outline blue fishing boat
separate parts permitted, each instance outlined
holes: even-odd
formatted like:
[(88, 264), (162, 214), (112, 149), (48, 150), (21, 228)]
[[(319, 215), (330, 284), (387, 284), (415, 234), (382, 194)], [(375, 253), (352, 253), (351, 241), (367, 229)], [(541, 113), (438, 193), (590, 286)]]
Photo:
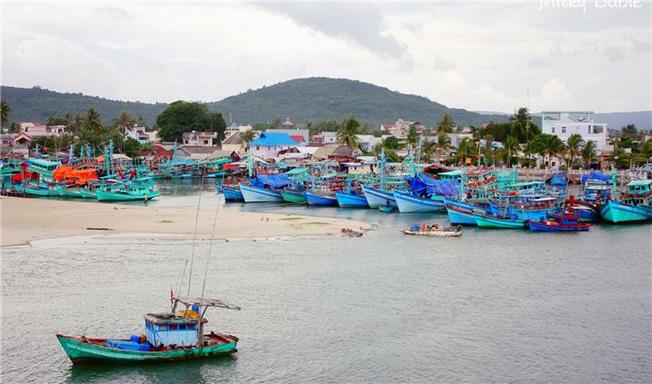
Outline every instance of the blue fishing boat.
[(225, 201), (230, 202), (240, 202), (245, 200), (242, 193), (238, 186), (232, 185), (227, 186), (221, 186), (219, 190), (223, 194)]
[(577, 215), (570, 209), (568, 212), (558, 216), (540, 221), (528, 220), (527, 225), (532, 232), (565, 232), (588, 231), (592, 225), (579, 222)]
[(393, 195), (392, 191), (386, 191), (374, 188), (368, 185), (363, 185), (362, 188), (363, 193), (370, 208), (378, 208), (382, 206), (388, 206), (396, 207), (396, 202)]
[(450, 205), (445, 206), (450, 223), (456, 225), (463, 225), (476, 226), (477, 224), (472, 210), (468, 210)]
[(336, 192), (335, 194), (338, 204), (341, 208), (369, 208), (366, 198), (362, 195), (354, 191), (349, 192)]
[(474, 216), (477, 226), (481, 228), (511, 229), (525, 229), (525, 220), (520, 220), (514, 217), (499, 216), (480, 214), (475, 213)]
[(409, 192), (399, 191), (393, 191), (393, 196), (400, 213), (431, 212), (445, 212), (445, 205), (441, 196), (426, 197), (422, 197), (414, 195)]
[(305, 194), (308, 204), (312, 206), (338, 206), (337, 198), (333, 195), (319, 194), (308, 190)]

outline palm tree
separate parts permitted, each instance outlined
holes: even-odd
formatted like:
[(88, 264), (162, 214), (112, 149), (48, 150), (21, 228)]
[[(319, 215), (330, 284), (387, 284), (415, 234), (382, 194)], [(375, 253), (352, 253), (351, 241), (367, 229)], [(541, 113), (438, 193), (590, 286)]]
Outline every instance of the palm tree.
[(517, 111), (510, 119), (512, 123), (512, 135), (516, 137), (520, 142), (527, 142), (529, 134), (528, 130), (531, 118), (528, 109), (524, 107), (520, 107)]
[(542, 153), (549, 161), (551, 157), (559, 154), (563, 152), (564, 148), (564, 144), (558, 136), (549, 134), (543, 134), (539, 136), (542, 142)]
[(352, 148), (357, 148), (359, 142), (357, 137), (360, 133), (360, 125), (358, 121), (353, 118), (349, 118), (343, 125), (337, 133), (337, 138), (339, 142), (344, 144)]
[(98, 112), (94, 108), (90, 108), (87, 112), (84, 118), (86, 125), (93, 133), (97, 134), (101, 133), (102, 127), (101, 118)]
[(419, 139), (419, 135), (417, 131), (416, 127), (413, 123), (409, 128), (406, 140), (408, 145), (408, 149), (410, 153), (415, 150), (417, 144)]
[(422, 153), (424, 161), (429, 163), (432, 161), (432, 157), (436, 154), (437, 150), (437, 143), (433, 141), (427, 140), (426, 140), (423, 145), (422, 149)]
[(131, 128), (135, 123), (136, 121), (133, 117), (128, 114), (127, 112), (123, 111), (118, 116), (114, 121), (117, 128), (119, 129), (123, 136), (125, 136), (127, 132), (127, 129)]
[(456, 152), (457, 162), (458, 160), (461, 164), (465, 162), (466, 159), (474, 157), (477, 153), (477, 148), (474, 142), (469, 138), (464, 138), (459, 144)]
[(437, 124), (437, 133), (442, 132), (449, 133), (453, 132), (454, 123), (451, 117), (448, 113), (446, 113)]
[(447, 152), (450, 147), (450, 139), (444, 130), (440, 130), (437, 135), (438, 141), (437, 140), (439, 156), (441, 158)]
[(504, 145), (504, 150), (506, 151), (507, 155), (507, 161), (509, 167), (510, 165), (511, 168), (512, 163), (512, 159), (515, 154), (518, 162), (518, 151), (519, 149), (518, 140), (516, 137), (509, 135), (506, 139)]
[(594, 141), (590, 140), (585, 143), (585, 144), (582, 150), (582, 157), (587, 167), (590, 167), (592, 160), (596, 155), (595, 150), (596, 149), (596, 145)]
[(566, 143), (568, 151), (569, 160), (568, 164), (570, 169), (575, 159), (580, 153), (582, 144), (584, 140), (580, 134), (575, 133), (568, 138)]
[(8, 122), (11, 111), (11, 110), (7, 101), (3, 100), (0, 103), (0, 125), (3, 126)]
[(254, 140), (257, 136), (256, 132), (252, 129), (251, 129), (239, 134), (242, 140), (245, 144), (245, 149), (248, 150), (250, 142)]

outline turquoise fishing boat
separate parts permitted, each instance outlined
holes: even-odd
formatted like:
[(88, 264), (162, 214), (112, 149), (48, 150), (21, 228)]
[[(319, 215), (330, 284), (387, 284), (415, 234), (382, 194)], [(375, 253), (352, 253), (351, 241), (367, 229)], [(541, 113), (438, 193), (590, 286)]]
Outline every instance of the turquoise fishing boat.
[(57, 194), (61, 197), (81, 198), (85, 197), (82, 194), (82, 193), (78, 187), (74, 185), (66, 185), (60, 184), (55, 186), (55, 190)]
[(478, 214), (474, 214), (473, 216), (475, 219), (477, 226), (481, 228), (511, 229), (525, 229), (525, 221), (513, 218)]
[[(83, 336), (78, 337), (55, 334), (65, 352), (73, 363), (108, 363), (129, 362), (136, 363), (173, 361), (206, 358), (229, 354), (236, 352), (238, 339), (236, 336), (213, 332), (207, 333), (204, 329), (207, 320), (204, 316), (208, 307), (215, 307), (236, 310), (241, 308), (213, 299), (172, 296), (171, 312), (167, 313), (145, 314), (145, 334), (127, 339), (89, 338)], [(177, 310), (179, 306), (185, 306), (185, 309)]]
[(473, 210), (468, 210), (450, 205), (446, 205), (446, 210), (450, 223), (454, 225), (463, 225), (476, 226), (477, 224), (474, 214)]
[(18, 184), (14, 185), (14, 189), (19, 193), (23, 193), (28, 196), (37, 197), (59, 196), (57, 192), (54, 188), (44, 184), (40, 184), (35, 185), (29, 184)]
[(627, 184), (627, 192), (622, 195), (620, 201), (612, 200), (607, 201), (601, 210), (602, 218), (606, 221), (613, 223), (627, 223), (642, 222), (652, 220), (652, 180), (634, 180)]
[(160, 196), (160, 192), (153, 190), (150, 184), (134, 182), (125, 183), (112, 180), (108, 180), (95, 188), (95, 195), (98, 201), (140, 201), (138, 200), (148, 201)]
[(32, 158), (27, 160), (27, 169), (31, 172), (37, 173), (40, 175), (40, 179), (44, 181), (52, 181), (53, 176), (53, 172), (57, 167), (61, 165), (61, 161), (54, 161), (43, 159), (36, 158)]
[(363, 185), (362, 188), (363, 193), (370, 208), (377, 208), (389, 205), (389, 206), (396, 207), (396, 201), (393, 195), (393, 192), (381, 190), (368, 185)]

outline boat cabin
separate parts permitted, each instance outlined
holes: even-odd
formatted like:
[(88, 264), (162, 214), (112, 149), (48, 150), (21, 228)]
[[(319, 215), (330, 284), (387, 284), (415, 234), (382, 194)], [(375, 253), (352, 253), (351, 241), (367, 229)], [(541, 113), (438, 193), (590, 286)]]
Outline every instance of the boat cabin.
[(627, 184), (627, 193), (623, 195), (623, 199), (629, 204), (637, 205), (642, 204), (646, 205), (651, 203), (647, 202), (652, 198), (652, 180), (633, 180)]
[[(197, 345), (198, 339), (198, 334), (199, 318), (194, 318), (186, 316), (179, 316), (172, 313), (161, 313), (157, 314), (149, 314), (145, 315), (145, 329), (148, 342), (156, 347), (165, 346), (165, 347), (178, 346), (193, 346)], [(207, 319), (202, 319), (202, 323), (206, 323)]]

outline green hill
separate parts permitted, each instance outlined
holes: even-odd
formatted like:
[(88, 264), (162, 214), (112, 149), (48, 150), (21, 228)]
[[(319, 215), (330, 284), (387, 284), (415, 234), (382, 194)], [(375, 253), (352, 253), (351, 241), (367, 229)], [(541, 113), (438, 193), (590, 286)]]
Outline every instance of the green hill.
[(134, 117), (142, 117), (149, 124), (154, 124), (158, 115), (167, 105), (162, 103), (155, 104), (104, 99), (100, 97), (85, 95), (81, 93), (62, 93), (36, 87), (30, 88), (22, 88), (6, 86), (1, 86), (1, 99), (7, 101), (11, 109), (10, 121), (25, 121), (46, 122), (49, 117), (62, 116), (69, 112), (73, 117), (77, 114), (84, 114), (89, 108), (95, 108), (101, 116), (104, 124), (108, 124), (124, 110)]
[[(421, 96), (404, 94), (371, 84), (345, 79), (317, 78), (306, 78), (287, 81), (229, 97), (217, 102), (208, 103), (209, 109), (221, 112), (225, 118), (231, 113), (234, 120), (240, 123), (257, 123), (271, 121), (276, 118), (284, 119), (288, 117), (301, 125), (306, 121), (337, 120), (352, 116), (377, 128), (380, 123), (390, 123), (400, 118), (421, 122), (428, 126), (434, 126), (444, 113), (450, 113), (457, 125), (478, 125), (491, 120), (498, 122), (506, 120), (505, 116), (485, 115), (461, 109), (452, 109)], [(122, 110), (135, 117), (142, 116), (149, 125), (155, 124), (156, 116), (168, 105), (163, 103), (152, 104), (148, 103), (111, 100), (79, 93), (62, 93), (39, 88), (22, 88), (3, 86), (1, 97), (8, 102), (12, 111), (10, 119), (14, 121), (45, 121), (50, 117), (66, 114), (81, 114), (90, 108), (95, 108), (101, 115), (105, 124), (110, 123)]]
[(421, 122), (428, 126), (434, 126), (444, 113), (449, 113), (458, 125), (478, 125), (491, 120), (498, 122), (507, 120), (505, 116), (485, 115), (461, 109), (452, 109), (421, 96), (404, 94), (371, 84), (352, 80), (315, 77), (291, 80), (226, 98), (216, 103), (209, 103), (210, 108), (222, 112), (226, 117), (230, 112), (235, 121), (251, 123), (271, 121), (275, 118), (289, 118), (298, 123), (322, 120), (339, 120), (351, 116), (377, 127), (381, 123), (391, 123), (399, 118)]

